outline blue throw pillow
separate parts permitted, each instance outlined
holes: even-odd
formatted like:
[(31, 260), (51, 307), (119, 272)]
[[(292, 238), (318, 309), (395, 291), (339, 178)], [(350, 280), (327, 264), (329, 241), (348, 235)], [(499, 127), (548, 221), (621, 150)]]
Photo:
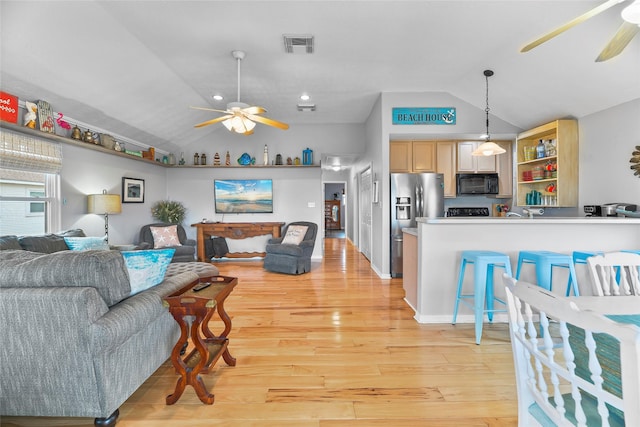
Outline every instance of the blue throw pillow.
[(130, 251), (125, 251), (121, 252), (125, 262), (126, 267), (128, 271), (131, 290), (130, 296), (150, 288), (162, 282), (164, 278), (167, 268), (170, 263), (175, 252), (174, 248), (169, 249)]
[(70, 250), (80, 251), (89, 250), (110, 250), (106, 240), (106, 236), (103, 237), (64, 237), (64, 240), (67, 246)]

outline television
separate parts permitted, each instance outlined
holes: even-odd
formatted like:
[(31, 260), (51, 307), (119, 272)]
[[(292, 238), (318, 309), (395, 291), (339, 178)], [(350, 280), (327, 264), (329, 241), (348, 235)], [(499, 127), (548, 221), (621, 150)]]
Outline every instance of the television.
[(273, 213), (273, 187), (271, 179), (234, 179), (220, 180), (216, 179), (214, 182), (214, 191), (215, 213)]

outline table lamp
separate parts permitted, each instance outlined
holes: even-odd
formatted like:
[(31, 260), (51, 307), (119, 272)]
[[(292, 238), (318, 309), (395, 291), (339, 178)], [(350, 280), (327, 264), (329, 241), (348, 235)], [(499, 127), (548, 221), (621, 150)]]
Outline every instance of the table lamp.
[(104, 215), (105, 219), (105, 234), (107, 243), (109, 243), (108, 234), (108, 214), (121, 214), (121, 204), (120, 195), (114, 194), (108, 194), (104, 189), (102, 194), (92, 194), (88, 195), (88, 213), (91, 213)]

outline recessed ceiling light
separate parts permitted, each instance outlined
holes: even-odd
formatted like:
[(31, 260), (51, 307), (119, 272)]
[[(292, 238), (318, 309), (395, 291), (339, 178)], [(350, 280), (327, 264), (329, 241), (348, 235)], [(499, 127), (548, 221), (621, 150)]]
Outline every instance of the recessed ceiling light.
[(213, 94), (213, 99), (217, 101), (220, 101), (224, 99), (222, 95), (216, 94), (214, 96)]
[(300, 97), (301, 100), (306, 101), (310, 99), (310, 96), (309, 95), (305, 93), (306, 94), (302, 94)]

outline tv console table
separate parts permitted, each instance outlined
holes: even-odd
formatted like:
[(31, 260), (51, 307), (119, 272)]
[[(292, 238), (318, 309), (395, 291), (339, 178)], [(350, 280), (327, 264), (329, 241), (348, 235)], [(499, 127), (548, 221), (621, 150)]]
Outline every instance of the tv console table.
[[(241, 239), (270, 234), (275, 238), (281, 237), (281, 227), (285, 224), (281, 222), (227, 223), (223, 222), (206, 222), (191, 224), (191, 226), (197, 228), (197, 257), (199, 262), (209, 262), (205, 255), (205, 240), (214, 237), (221, 237), (235, 239)], [(265, 252), (235, 252), (226, 254), (227, 257), (234, 258), (247, 258), (259, 256), (265, 257)]]

